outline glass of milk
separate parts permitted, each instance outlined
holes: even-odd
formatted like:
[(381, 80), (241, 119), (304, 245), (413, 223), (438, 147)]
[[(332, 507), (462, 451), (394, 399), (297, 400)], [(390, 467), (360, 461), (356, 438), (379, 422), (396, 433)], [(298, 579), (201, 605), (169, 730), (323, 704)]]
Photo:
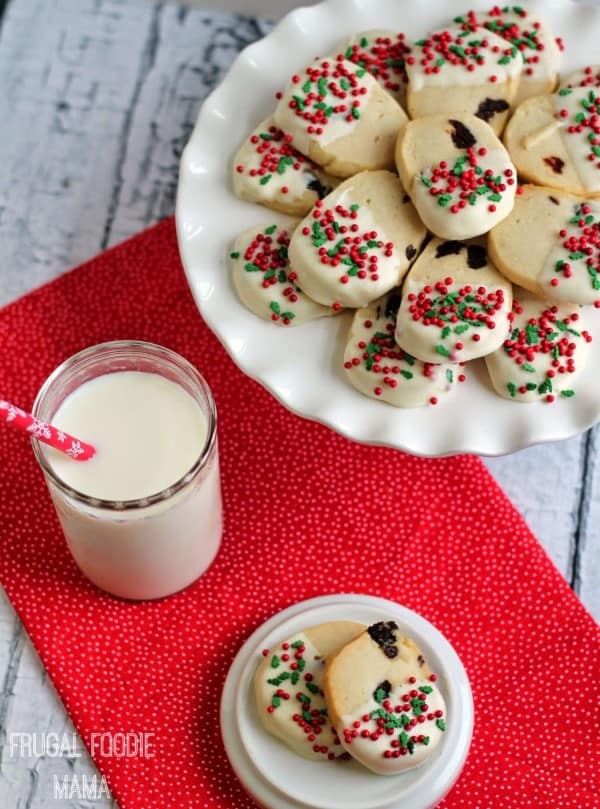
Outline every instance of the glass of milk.
[(208, 568), (221, 546), (222, 512), (215, 405), (210, 389), (198, 371), (184, 358), (162, 346), (136, 341), (116, 341), (93, 346), (68, 359), (53, 372), (37, 395), (32, 414), (96, 447), (96, 455), (88, 461), (77, 461), (34, 440), (33, 449), (42, 469), (71, 553), (83, 573), (98, 587), (118, 597), (130, 599), (155, 599), (177, 592), (196, 580)]

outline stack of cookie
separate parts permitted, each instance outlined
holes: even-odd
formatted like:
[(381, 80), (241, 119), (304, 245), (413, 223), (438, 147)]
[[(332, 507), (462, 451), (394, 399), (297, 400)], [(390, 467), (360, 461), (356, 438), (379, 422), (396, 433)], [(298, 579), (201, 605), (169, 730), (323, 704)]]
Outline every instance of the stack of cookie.
[(468, 362), (484, 356), (494, 390), (511, 401), (554, 401), (575, 395), (574, 383), (587, 358), (591, 337), (585, 327), (586, 306), (600, 307), (600, 203), (592, 202), (600, 193), (600, 67), (587, 67), (559, 81), (562, 44), (541, 20), (519, 6), (493, 7), (486, 13), (468, 12), (444, 28), (411, 43), (403, 33), (377, 29), (356, 34), (330, 57), (320, 58), (290, 79), (273, 113), (250, 134), (233, 160), (233, 186), (238, 197), (295, 217), (285, 225), (268, 223), (240, 234), (229, 255), (233, 282), (241, 301), (257, 315), (288, 327), (350, 309), (356, 310), (347, 341), (343, 365), (348, 381), (364, 394), (399, 407), (435, 405), (465, 379)]
[(353, 758), (375, 773), (390, 775), (419, 766), (436, 748), (446, 728), (446, 709), (442, 694), (421, 652), (412, 640), (402, 635), (394, 621), (383, 621), (367, 627), (353, 622), (335, 621), (310, 628), (296, 634), (273, 649), (265, 650), (254, 680), (257, 709), (264, 728), (303, 757), (328, 762), (340, 758)]

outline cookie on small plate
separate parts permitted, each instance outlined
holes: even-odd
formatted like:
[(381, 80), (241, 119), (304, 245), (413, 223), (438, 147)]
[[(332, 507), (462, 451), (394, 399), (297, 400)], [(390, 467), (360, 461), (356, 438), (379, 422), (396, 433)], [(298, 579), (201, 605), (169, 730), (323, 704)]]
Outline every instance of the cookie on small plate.
[(474, 115), (451, 116), (438, 115), (409, 122), (400, 132), (396, 148), (396, 163), (401, 180), (425, 225), (436, 235), (445, 239), (468, 239), (485, 233), (509, 214), (513, 207), (516, 188), (516, 171), (505, 148), (488, 125)]
[(411, 53), (406, 59), (406, 68), (409, 80), (407, 98), (407, 106), (410, 117), (414, 119), (439, 114), (459, 118), (465, 115), (478, 115), (488, 122), (497, 134), (502, 131), (517, 95), (523, 65), (519, 51), (493, 32), (470, 31), (468, 25), (456, 24), (411, 44)]
[(600, 197), (600, 127), (597, 122), (600, 111), (600, 92), (595, 88), (577, 87), (573, 88), (563, 88), (550, 95), (543, 95), (528, 99), (516, 109), (506, 129), (504, 141), (522, 179), (540, 185), (548, 186), (575, 194), (596, 197)]
[(482, 28), (505, 39), (519, 54), (524, 64), (516, 97), (513, 104), (518, 104), (525, 99), (536, 95), (553, 92), (557, 85), (563, 50), (562, 40), (555, 38), (547, 25), (538, 17), (522, 6), (501, 6), (496, 5), (486, 12), (473, 10), (454, 19), (455, 23), (466, 25), (474, 31)]
[(293, 76), (277, 105), (275, 112), (275, 124), (292, 136), (293, 146), (336, 177), (348, 177), (362, 171), (394, 167), (394, 145), (399, 129), (408, 120), (404, 110), (365, 68), (346, 60), (341, 55), (317, 60), (300, 73)]
[(403, 288), (403, 297), (398, 311), (395, 337), (400, 347), (424, 362), (464, 362), (486, 355), (501, 346), (508, 332), (512, 300), (512, 286), (491, 263), (487, 255), (484, 239), (465, 242), (432, 239), (408, 273)]
[(306, 758), (328, 761), (342, 755), (344, 751), (337, 733), (333, 730), (322, 690), (325, 660), (366, 630), (364, 624), (348, 621), (332, 621), (298, 632), (276, 647), (263, 652), (264, 659), (257, 669), (254, 679), (254, 690), (258, 713), (265, 730), (278, 738), (298, 754)]
[(291, 235), (297, 224), (297, 219), (285, 226), (274, 224), (254, 226), (238, 236), (229, 255), (229, 260), (234, 288), (241, 302), (258, 316), (283, 326), (300, 325), (308, 321), (333, 314), (333, 310), (320, 305), (312, 300), (297, 286), (295, 274), (289, 265), (288, 250)]
[(421, 407), (430, 404), (434, 405), (455, 388), (457, 382), (464, 381), (465, 377), (459, 365), (441, 365), (421, 362), (402, 350), (395, 341), (396, 318), (401, 298), (399, 290), (395, 290), (356, 312), (350, 330), (344, 356), (344, 366), (348, 381), (360, 392), (370, 397), (401, 408)]
[(313, 300), (335, 308), (364, 306), (398, 285), (416, 256), (426, 235), (426, 230), (396, 175), (384, 170), (357, 174), (340, 184), (330, 195), (317, 203), (314, 209), (300, 224), (292, 236), (289, 251), (290, 260), (300, 286)]
[(486, 357), (486, 363), (493, 387), (499, 395), (517, 402), (532, 402), (541, 401), (551, 403), (563, 398), (571, 398), (576, 395), (574, 383), (585, 364), (589, 353), (589, 344), (592, 339), (585, 327), (584, 312), (575, 304), (563, 303), (557, 304), (542, 300), (524, 289), (515, 289), (510, 334), (499, 349)]
[(346, 59), (368, 70), (385, 90), (393, 96), (404, 109), (406, 105), (406, 100), (408, 79), (405, 62), (406, 58), (411, 52), (410, 45), (404, 33), (386, 29), (370, 29), (355, 34), (352, 38), (348, 40), (343, 49), (343, 54)]
[(295, 216), (304, 216), (319, 198), (324, 198), (340, 181), (330, 176), (312, 161), (291, 146), (291, 137), (274, 124), (272, 115), (259, 124), (243, 143), (234, 158), (232, 166), (232, 179), (234, 191), (239, 198), (251, 202), (258, 203), (277, 211)]
[(382, 621), (371, 626), (326, 661), (324, 688), (330, 718), (345, 749), (366, 767), (379, 774), (392, 775), (421, 765), (435, 748), (446, 729), (445, 704), (442, 694), (435, 684), (436, 678), (430, 671), (420, 650), (412, 640), (402, 635), (394, 621)]
[(582, 304), (589, 304), (600, 301), (600, 203), (549, 188), (527, 185), (522, 187), (511, 214), (491, 231), (488, 237), (488, 247), (491, 259), (501, 272), (514, 283), (549, 301)]

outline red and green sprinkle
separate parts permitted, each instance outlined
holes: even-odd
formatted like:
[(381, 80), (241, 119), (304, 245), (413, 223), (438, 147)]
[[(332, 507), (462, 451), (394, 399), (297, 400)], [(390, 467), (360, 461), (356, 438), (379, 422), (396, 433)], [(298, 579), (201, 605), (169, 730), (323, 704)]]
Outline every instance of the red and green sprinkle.
[[(521, 372), (531, 376), (530, 381), (517, 382), (510, 380), (507, 384), (507, 389), (512, 399), (536, 391), (548, 404), (555, 401), (555, 379), (576, 372), (575, 362), (576, 340), (581, 339), (591, 343), (592, 337), (586, 330), (579, 331), (575, 326), (579, 318), (577, 311), (563, 318), (558, 317), (558, 306), (552, 306), (543, 310), (538, 317), (529, 318), (522, 328), (515, 326), (503, 345), (503, 350), (515, 363)], [(540, 373), (535, 363), (542, 359), (548, 360), (550, 354), (551, 366), (543, 375), (542, 381), (533, 381), (533, 376)], [(514, 300), (512, 312), (508, 315), (510, 322), (514, 323), (516, 316), (523, 314), (523, 309), (518, 302)], [(572, 389), (562, 388), (560, 392), (561, 397), (570, 398), (576, 395)]]
[(306, 122), (306, 130), (309, 134), (320, 135), (332, 120), (339, 120), (354, 124), (361, 116), (361, 101), (368, 92), (368, 85), (362, 79), (367, 73), (366, 68), (345, 61), (343, 54), (339, 54), (335, 59), (322, 61), (308, 67), (304, 77), (297, 74), (292, 77), (292, 84), (296, 86), (288, 105), (296, 116)]
[[(584, 135), (588, 147), (587, 160), (594, 164), (596, 168), (600, 169), (600, 96), (592, 89), (578, 100), (577, 111), (573, 114), (566, 108), (562, 108), (555, 114), (558, 119), (569, 119), (565, 131), (571, 135)], [(571, 88), (564, 88), (558, 91), (558, 96), (562, 97), (570, 95), (576, 91)]]
[(411, 52), (403, 33), (399, 33), (393, 38), (386, 36), (378, 36), (371, 40), (364, 34), (357, 43), (349, 45), (344, 54), (345, 59), (365, 69), (378, 80), (386, 90), (397, 93), (403, 84), (408, 82), (405, 66), (405, 59)]
[(311, 241), (318, 254), (320, 263), (340, 270), (339, 280), (340, 284), (348, 284), (351, 278), (375, 282), (379, 280), (379, 259), (392, 257), (394, 253), (394, 246), (392, 242), (384, 242), (376, 230), (362, 231), (356, 221), (358, 217), (359, 205), (354, 203), (347, 208), (339, 203), (333, 208), (324, 208), (322, 201), (318, 201), (312, 213), (312, 225), (302, 227), (302, 234)]
[(489, 212), (493, 214), (496, 210), (496, 204), (500, 202), (507, 187), (515, 184), (514, 171), (510, 168), (505, 169), (502, 174), (496, 174), (491, 168), (485, 169), (479, 158), (485, 158), (488, 150), (484, 147), (477, 149), (471, 145), (459, 156), (450, 168), (444, 159), (429, 172), (420, 174), (420, 181), (428, 190), (430, 195), (435, 198), (439, 206), (447, 208), (451, 214), (456, 214), (470, 206), (475, 206), (482, 200), (487, 203)]

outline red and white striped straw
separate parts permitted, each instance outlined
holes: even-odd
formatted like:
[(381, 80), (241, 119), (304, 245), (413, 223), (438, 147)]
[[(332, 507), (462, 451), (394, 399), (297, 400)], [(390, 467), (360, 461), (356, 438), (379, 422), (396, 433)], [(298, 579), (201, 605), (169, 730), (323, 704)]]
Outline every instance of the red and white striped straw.
[(95, 453), (94, 447), (38, 419), (7, 401), (0, 400), (0, 420), (40, 441), (45, 443), (77, 460), (82, 461), (91, 459)]

